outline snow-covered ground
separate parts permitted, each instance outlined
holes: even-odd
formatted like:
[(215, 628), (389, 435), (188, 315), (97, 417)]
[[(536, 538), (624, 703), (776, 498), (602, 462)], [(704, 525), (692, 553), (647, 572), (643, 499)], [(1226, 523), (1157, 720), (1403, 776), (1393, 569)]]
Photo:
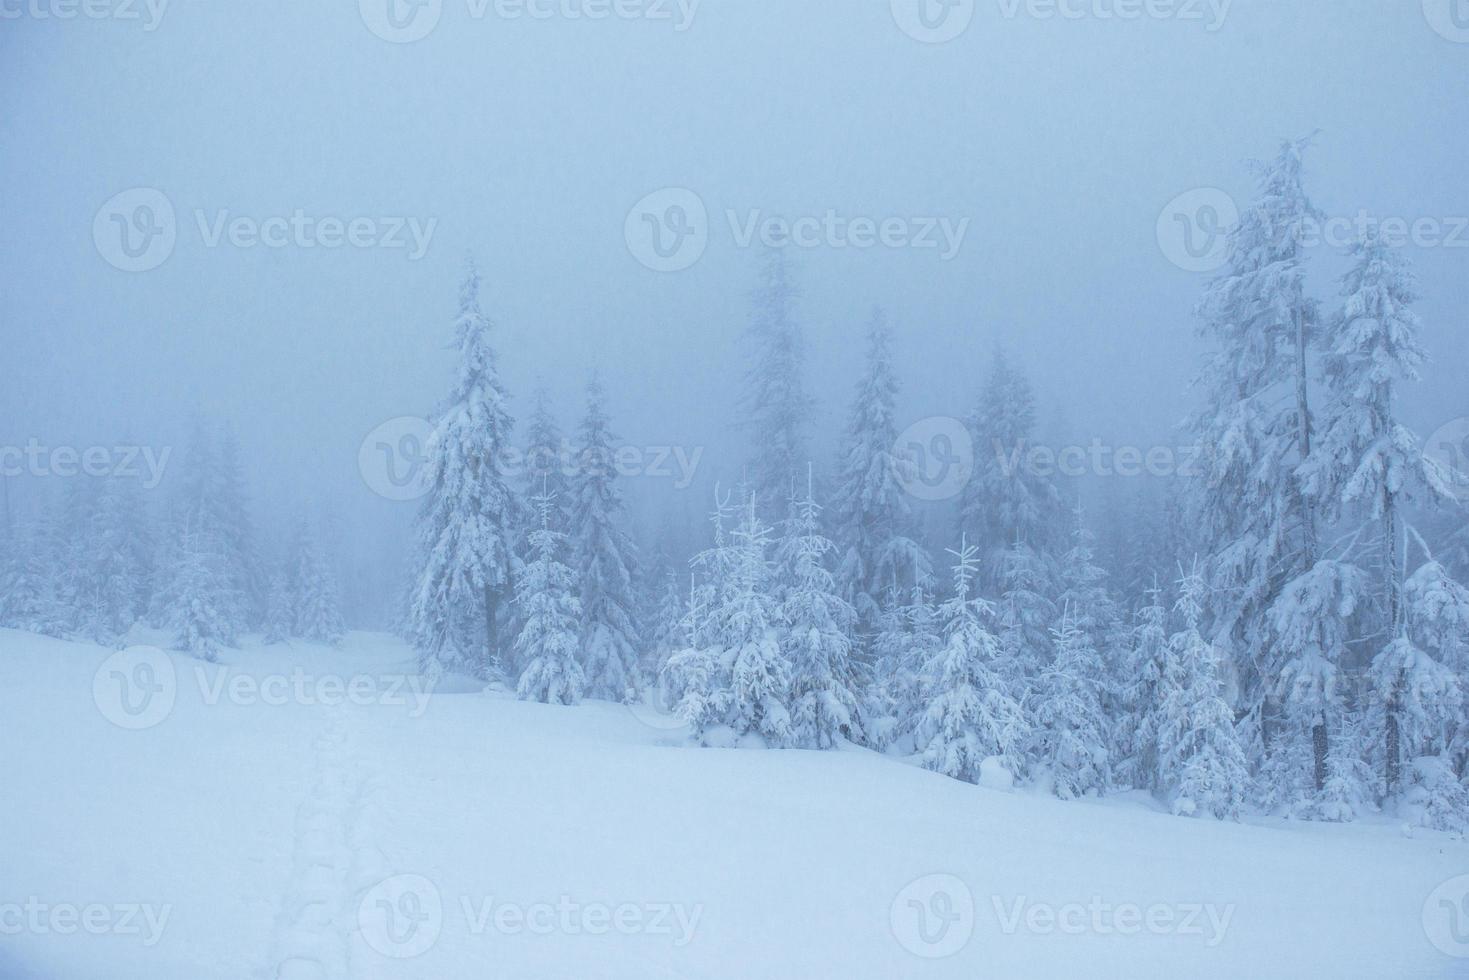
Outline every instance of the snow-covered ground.
[(664, 717), (606, 703), (560, 708), (524, 703), (450, 677), (425, 698), (408, 650), (387, 635), (352, 633), (340, 651), (297, 644), (229, 650), (224, 668), (173, 655), (144, 657), (0, 630), (0, 722), (6, 731), (0, 828), (0, 977), (195, 980), (254, 978), (880, 978), (1385, 978), (1469, 976), (1469, 941), (1469, 904), (1448, 880), (1469, 872), (1469, 845), (1438, 834), (1407, 836), (1395, 825), (1223, 824), (1172, 818), (1135, 799), (1079, 804), (963, 784), (861, 749), (831, 753), (693, 749)]

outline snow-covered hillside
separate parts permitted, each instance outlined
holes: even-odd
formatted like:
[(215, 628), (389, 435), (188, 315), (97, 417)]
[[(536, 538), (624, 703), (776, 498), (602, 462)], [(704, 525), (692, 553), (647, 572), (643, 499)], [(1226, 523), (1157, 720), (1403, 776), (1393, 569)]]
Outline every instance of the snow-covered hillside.
[(706, 978), (1437, 977), (1469, 974), (1439, 947), (1454, 948), (1453, 890), (1438, 886), (1469, 870), (1469, 844), (1383, 822), (1342, 826), (1190, 820), (1159, 813), (1143, 800), (1073, 803), (964, 784), (873, 753), (691, 749), (668, 718), (596, 701), (570, 709), (523, 702), (451, 677), (427, 692), (408, 649), (386, 635), (351, 633), (340, 650), (296, 644), (228, 650), (222, 667), (174, 655), (131, 654), (0, 630), (0, 716), (7, 732), (0, 831), (0, 977), (176, 980), (260, 978)]

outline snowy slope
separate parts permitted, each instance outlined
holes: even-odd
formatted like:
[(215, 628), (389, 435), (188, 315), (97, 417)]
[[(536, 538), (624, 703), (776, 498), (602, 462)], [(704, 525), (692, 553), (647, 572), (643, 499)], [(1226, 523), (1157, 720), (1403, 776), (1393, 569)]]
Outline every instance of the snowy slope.
[[(1469, 845), (1431, 834), (1410, 839), (1394, 826), (1225, 825), (1172, 818), (1136, 801), (1073, 804), (965, 785), (859, 749), (826, 753), (686, 749), (667, 721), (601, 702), (566, 709), (527, 704), (448, 680), (423, 703), (402, 676), (412, 656), (393, 638), (353, 633), (341, 651), (298, 645), (229, 651), (227, 671), (174, 655), (162, 664), (117, 658), (99, 648), (0, 630), (0, 716), (7, 732), (0, 833), (0, 978), (518, 978), (1295, 977), (1372, 978), (1469, 976), (1466, 964), (1437, 950), (1425, 932), (1425, 904), (1441, 882), (1469, 871)], [(119, 713), (120, 678), (157, 689), (140, 714)], [(334, 704), (339, 685), (360, 673), (350, 703)]]

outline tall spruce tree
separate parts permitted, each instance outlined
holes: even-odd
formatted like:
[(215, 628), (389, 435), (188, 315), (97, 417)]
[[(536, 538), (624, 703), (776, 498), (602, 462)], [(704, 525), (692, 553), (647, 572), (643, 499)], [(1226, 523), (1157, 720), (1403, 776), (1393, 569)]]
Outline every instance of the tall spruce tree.
[(841, 594), (857, 613), (856, 638), (868, 656), (882, 611), (882, 596), (891, 593), (905, 594), (916, 586), (930, 586), (933, 572), (927, 551), (918, 543), (910, 503), (900, 481), (910, 462), (896, 454), (897, 430), (894, 408), (899, 387), (893, 368), (890, 331), (882, 310), (876, 309), (869, 324), (866, 369), (856, 391), (838, 465), (839, 482), (833, 505), (834, 536), (838, 549), (837, 581)]
[(753, 451), (748, 471), (749, 490), (753, 492), (767, 523), (784, 519), (790, 496), (809, 457), (805, 440), (815, 402), (806, 393), (804, 377), (805, 352), (804, 337), (794, 311), (799, 292), (793, 280), (790, 262), (783, 249), (771, 249), (763, 258), (759, 281), (752, 295), (752, 312), (747, 334), (754, 357), (746, 376), (742, 402)]
[(541, 526), (531, 534), (532, 556), (517, 584), (517, 601), (523, 626), (516, 640), (517, 661), (525, 665), (517, 685), (518, 698), (553, 704), (575, 704), (581, 699), (587, 682), (577, 654), (582, 610), (575, 593), (575, 574), (558, 557), (565, 549), (565, 534), (552, 528), (552, 515), (556, 508), (546, 476), (541, 493), (534, 502)]
[(595, 375), (588, 385), (586, 412), (579, 428), (579, 443), (572, 489), (570, 542), (576, 568), (582, 614), (581, 647), (588, 695), (618, 701), (636, 700), (639, 686), (638, 630), (634, 621), (636, 602), (633, 581), (637, 564), (634, 544), (617, 523), (624, 505), (616, 483), (615, 440), (605, 408), (605, 392)]
[(852, 634), (857, 618), (856, 610), (836, 592), (836, 584), (827, 563), (836, 546), (820, 532), (820, 507), (814, 500), (814, 482), (808, 470), (806, 493), (797, 504), (777, 554), (786, 589), (781, 611), (783, 656), (790, 666), (791, 733), (796, 744), (819, 749), (834, 748), (842, 737), (860, 740), (863, 734), (857, 697), (853, 690), (854, 673), (851, 664)]
[(1314, 567), (1316, 556), (1316, 529), (1312, 503), (1303, 492), (1295, 469), (1312, 454), (1307, 382), (1312, 332), (1319, 318), (1315, 303), (1306, 295), (1302, 245), (1307, 224), (1319, 217), (1302, 185), (1302, 153), (1308, 141), (1286, 142), (1272, 161), (1257, 166), (1257, 196), (1230, 233), (1226, 268), (1209, 285), (1197, 309), (1203, 338), (1215, 346), (1200, 381), (1207, 402), (1189, 423), (1197, 444), (1206, 450), (1206, 471), (1192, 503), (1195, 528), (1209, 547), (1207, 575), (1211, 584), (1205, 630), (1231, 654), (1242, 677), (1260, 748), (1267, 748), (1276, 711), (1272, 694), (1287, 667), (1301, 652), (1271, 643), (1266, 614), (1288, 582)]
[(485, 676), (499, 667), (503, 650), (500, 635), (501, 607), (512, 577), (514, 542), (518, 526), (518, 506), (505, 474), (513, 427), (490, 338), (492, 326), (479, 305), (479, 276), (471, 259), (463, 277), (455, 323), (455, 341), (460, 361), (455, 387), (434, 417), (434, 430), (426, 448), (429, 489), (419, 517), (418, 565), (410, 614), (412, 634), (425, 667), (457, 665)]
[(978, 548), (961, 540), (961, 549), (949, 553), (955, 556), (953, 593), (942, 609), (944, 643), (927, 666), (924, 702), (913, 728), (922, 763), (928, 769), (969, 782), (978, 782), (985, 759), (996, 757), (1012, 774), (1020, 771), (1020, 756), (1029, 733), (1025, 714), (998, 669), (1000, 643), (984, 622), (994, 614), (989, 604), (973, 593), (974, 584), (979, 568)]

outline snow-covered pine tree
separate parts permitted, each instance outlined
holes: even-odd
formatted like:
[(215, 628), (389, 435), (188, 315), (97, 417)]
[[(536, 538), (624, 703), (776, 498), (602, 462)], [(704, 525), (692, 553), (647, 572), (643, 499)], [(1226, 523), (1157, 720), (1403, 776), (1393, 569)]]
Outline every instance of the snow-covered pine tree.
[(866, 368), (857, 388), (838, 464), (838, 486), (832, 509), (833, 536), (838, 546), (837, 580), (841, 595), (854, 607), (858, 617), (855, 637), (862, 653), (870, 658), (872, 641), (882, 614), (882, 597), (892, 589), (904, 594), (916, 586), (930, 586), (933, 574), (927, 551), (918, 544), (909, 500), (900, 481), (911, 461), (896, 455), (897, 428), (894, 408), (899, 386), (893, 369), (891, 334), (881, 309), (875, 309), (869, 326)]
[(774, 570), (769, 558), (770, 529), (759, 516), (755, 498), (751, 494), (738, 527), (732, 534), (732, 564), (727, 595), (710, 622), (728, 665), (728, 725), (737, 737), (756, 736), (768, 747), (784, 747), (792, 737), (790, 703), (790, 666), (782, 654), (779, 638), (780, 612), (774, 597)]
[(247, 628), (258, 624), (263, 613), (264, 589), (249, 510), (248, 493), (239, 443), (233, 426), (226, 424), (221, 438), (215, 491), (210, 495), (216, 511), (217, 534), (223, 548), (233, 590), (242, 597), (242, 627)]
[(745, 378), (742, 406), (753, 450), (749, 468), (749, 487), (762, 509), (762, 517), (769, 522), (783, 521), (790, 493), (809, 457), (805, 439), (814, 404), (806, 391), (804, 377), (805, 350), (803, 333), (794, 313), (798, 292), (785, 250), (771, 248), (763, 258), (759, 281), (752, 295), (752, 313), (747, 335), (753, 349), (753, 360)]
[(1197, 566), (1179, 582), (1180, 595), (1176, 608), (1183, 628), (1168, 639), (1157, 734), (1159, 764), (1171, 796), (1170, 805), (1175, 814), (1189, 816), (1209, 814), (1217, 819), (1238, 819), (1247, 798), (1250, 777), (1246, 759), (1235, 731), (1234, 712), (1223, 698), (1222, 665), (1218, 648), (1203, 637), (1201, 626), (1209, 588)]
[(270, 574), (266, 600), (265, 618), (263, 625), (263, 640), (269, 644), (284, 642), (292, 636), (296, 619), (296, 612), (293, 594), (290, 584), (290, 578), (284, 569), (278, 567)]
[(65, 560), (60, 564), (59, 597), (65, 603), (71, 631), (107, 645), (118, 642), (145, 610), (151, 576), (151, 532), (143, 503), (132, 480), (85, 477), (70, 485), (62, 518), (66, 529)]
[(834, 748), (842, 737), (861, 741), (863, 730), (857, 697), (853, 690), (852, 636), (858, 613), (837, 592), (836, 582), (826, 563), (836, 546), (821, 533), (820, 508), (814, 498), (814, 480), (808, 468), (806, 493), (796, 506), (778, 550), (778, 563), (787, 587), (781, 610), (781, 632), (784, 657), (790, 666), (790, 696), (792, 739), (796, 745), (820, 749)]
[(1198, 537), (1209, 549), (1206, 575), (1212, 587), (1204, 624), (1210, 638), (1232, 654), (1258, 734), (1252, 741), (1268, 747), (1274, 709), (1268, 693), (1296, 652), (1270, 645), (1265, 614), (1287, 582), (1313, 567), (1316, 555), (1314, 516), (1294, 471), (1310, 454), (1310, 425), (1307, 402), (1309, 338), (1319, 314), (1305, 292), (1301, 244), (1308, 222), (1318, 217), (1302, 186), (1302, 153), (1308, 141), (1286, 142), (1273, 162), (1257, 165), (1258, 194), (1230, 234), (1226, 269), (1210, 283), (1197, 309), (1203, 338), (1215, 346), (1200, 381), (1207, 403), (1189, 422), (1195, 444), (1205, 449), (1205, 472), (1190, 507)]
[(58, 577), (61, 549), (54, 522), (49, 516), (19, 526), (7, 543), (3, 566), (0, 566), (0, 626), (56, 637), (65, 636), (69, 629), (68, 616), (59, 594)]
[(1268, 634), (1275, 648), (1292, 652), (1280, 667), (1281, 673), (1267, 692), (1280, 705), (1274, 736), (1266, 750), (1259, 781), (1267, 810), (1283, 806), (1292, 814), (1310, 817), (1316, 812), (1315, 800), (1324, 792), (1330, 773), (1330, 733), (1343, 725), (1342, 662), (1349, 640), (1359, 634), (1362, 607), (1367, 591), (1367, 579), (1355, 565), (1323, 558), (1308, 571), (1287, 583), (1268, 610)]
[(716, 485), (711, 520), (714, 543), (693, 558), (685, 613), (680, 622), (682, 639), (658, 677), (665, 697), (674, 707), (675, 712), (689, 724), (697, 740), (707, 745), (712, 730), (722, 725), (729, 710), (731, 696), (730, 661), (717, 616), (731, 595), (738, 550), (727, 529), (733, 517), (729, 498)]
[(298, 530), (291, 578), (294, 589), (292, 604), (295, 613), (292, 635), (309, 641), (337, 645), (347, 631), (340, 612), (335, 576), (304, 521)]
[[(1050, 554), (1063, 524), (1061, 498), (1054, 484), (1026, 462), (1036, 421), (1034, 394), (1026, 378), (998, 348), (978, 405), (968, 422), (974, 445), (974, 470), (960, 497), (960, 529), (979, 550), (980, 559), (992, 570), (999, 569), (998, 554), (1019, 545), (1041, 555)], [(990, 585), (1000, 584), (991, 576)]]
[[(566, 544), (564, 537), (570, 525), (570, 510), (573, 499), (569, 476), (575, 460), (551, 409), (547, 390), (542, 385), (534, 394), (534, 409), (527, 421), (525, 466), (526, 484), (524, 489), (526, 498), (534, 500), (537, 496), (549, 496), (552, 501), (550, 528), (563, 534), (562, 545)], [(530, 507), (526, 531), (527, 537), (541, 528), (541, 516)]]
[(649, 630), (649, 671), (654, 678), (661, 677), (670, 657), (685, 646), (687, 635), (684, 623), (687, 607), (686, 585), (681, 583), (678, 573), (668, 566), (659, 577), (660, 586), (656, 591), (651, 608)]
[(235, 645), (239, 609), (242, 599), (233, 589), (233, 580), (223, 545), (210, 534), (192, 532), (185, 528), (173, 554), (175, 565), (164, 607), (169, 615), (165, 625), (173, 632), (177, 648), (207, 661), (216, 662), (221, 648)]
[(614, 439), (605, 408), (605, 392), (595, 375), (587, 386), (587, 410), (579, 429), (579, 442), (572, 488), (570, 543), (576, 568), (582, 616), (581, 651), (588, 696), (630, 703), (638, 697), (639, 676), (638, 631), (633, 619), (636, 605), (633, 581), (637, 561), (633, 542), (617, 524), (623, 504), (616, 480)]
[[(250, 580), (248, 517), (245, 510), (243, 480), (238, 468), (238, 457), (226, 468), (210, 431), (201, 418), (195, 418), (180, 479), (169, 506), (155, 562), (155, 579), (148, 617), (153, 624), (165, 628), (182, 614), (174, 606), (185, 587), (177, 580), (189, 558), (180, 551), (190, 540), (206, 555), (213, 570), (208, 578), (217, 588), (211, 599), (211, 614), (226, 624), (225, 632), (232, 638), (249, 628), (252, 620), (251, 597), (245, 588)], [(205, 579), (197, 574), (192, 576), (195, 585)]]
[(1421, 653), (1411, 643), (1403, 592), (1407, 505), (1413, 500), (1432, 505), (1452, 498), (1451, 474), (1435, 461), (1425, 457), (1416, 436), (1397, 420), (1397, 386), (1416, 379), (1425, 355), (1417, 340), (1418, 318), (1411, 307), (1416, 298), (1414, 279), (1400, 255), (1386, 245), (1377, 233), (1369, 233), (1353, 248), (1354, 263), (1342, 279), (1343, 308), (1330, 319), (1324, 336), (1327, 409), (1314, 453), (1302, 467), (1306, 489), (1333, 519), (1347, 522), (1349, 531), (1358, 521), (1377, 525), (1379, 545), (1374, 560), (1389, 643), (1373, 672), (1387, 687), (1379, 692), (1384, 702), (1384, 776), (1388, 795), (1397, 793), (1404, 753), (1401, 698), (1411, 696), (1399, 686), (1410, 682), (1409, 675), (1392, 675), (1387, 668), (1394, 663), (1406, 669), (1418, 663)]
[(1104, 667), (1091, 634), (1065, 608), (1057, 626), (1052, 630), (1055, 659), (1041, 670), (1031, 697), (1032, 741), (1029, 752), (1033, 770), (1045, 773), (1053, 791), (1062, 800), (1103, 793), (1110, 783), (1109, 728), (1102, 709)]
[(517, 584), (517, 602), (523, 627), (515, 642), (517, 662), (525, 665), (516, 689), (519, 699), (569, 705), (579, 702), (586, 688), (586, 678), (578, 658), (578, 640), (582, 618), (574, 573), (558, 557), (565, 549), (565, 534), (552, 528), (552, 515), (557, 505), (548, 491), (549, 477), (543, 480), (543, 492), (533, 500), (540, 519), (540, 527), (531, 533), (532, 556)]
[(433, 433), (426, 447), (428, 490), (419, 518), (418, 564), (411, 613), (412, 634), (424, 667), (459, 666), (485, 676), (497, 670), (503, 650), (499, 631), (502, 600), (511, 584), (514, 541), (518, 525), (518, 505), (506, 477), (506, 458), (514, 429), (490, 340), (492, 325), (479, 306), (479, 274), (470, 259), (461, 287), (454, 331), (460, 362), (454, 390), (435, 415)]
[(1165, 787), (1158, 755), (1158, 744), (1165, 673), (1169, 654), (1168, 613), (1160, 590), (1155, 582), (1138, 612), (1133, 626), (1128, 635), (1125, 661), (1128, 683), (1121, 691), (1116, 729), (1116, 777), (1122, 784), (1135, 788), (1159, 792)]
[(1056, 570), (1049, 559), (1018, 539), (1012, 546), (998, 555), (998, 567), (995, 577), (1001, 590), (1001, 598), (997, 610), (998, 637), (1002, 652), (1000, 669), (1007, 687), (1028, 707), (1031, 702), (1023, 696), (1034, 684), (1041, 671), (1053, 658), (1051, 630), (1059, 615), (1051, 598), (1055, 593)]
[(1027, 735), (1027, 723), (1020, 705), (1007, 689), (996, 664), (1001, 652), (997, 639), (984, 623), (993, 613), (988, 603), (972, 593), (979, 566), (978, 548), (961, 539), (961, 549), (948, 552), (955, 556), (953, 595), (942, 607), (944, 643), (926, 667), (927, 684), (921, 713), (914, 723), (915, 742), (925, 768), (965, 781), (978, 782), (985, 759), (996, 758), (1013, 774), (1020, 771), (1018, 763)]

